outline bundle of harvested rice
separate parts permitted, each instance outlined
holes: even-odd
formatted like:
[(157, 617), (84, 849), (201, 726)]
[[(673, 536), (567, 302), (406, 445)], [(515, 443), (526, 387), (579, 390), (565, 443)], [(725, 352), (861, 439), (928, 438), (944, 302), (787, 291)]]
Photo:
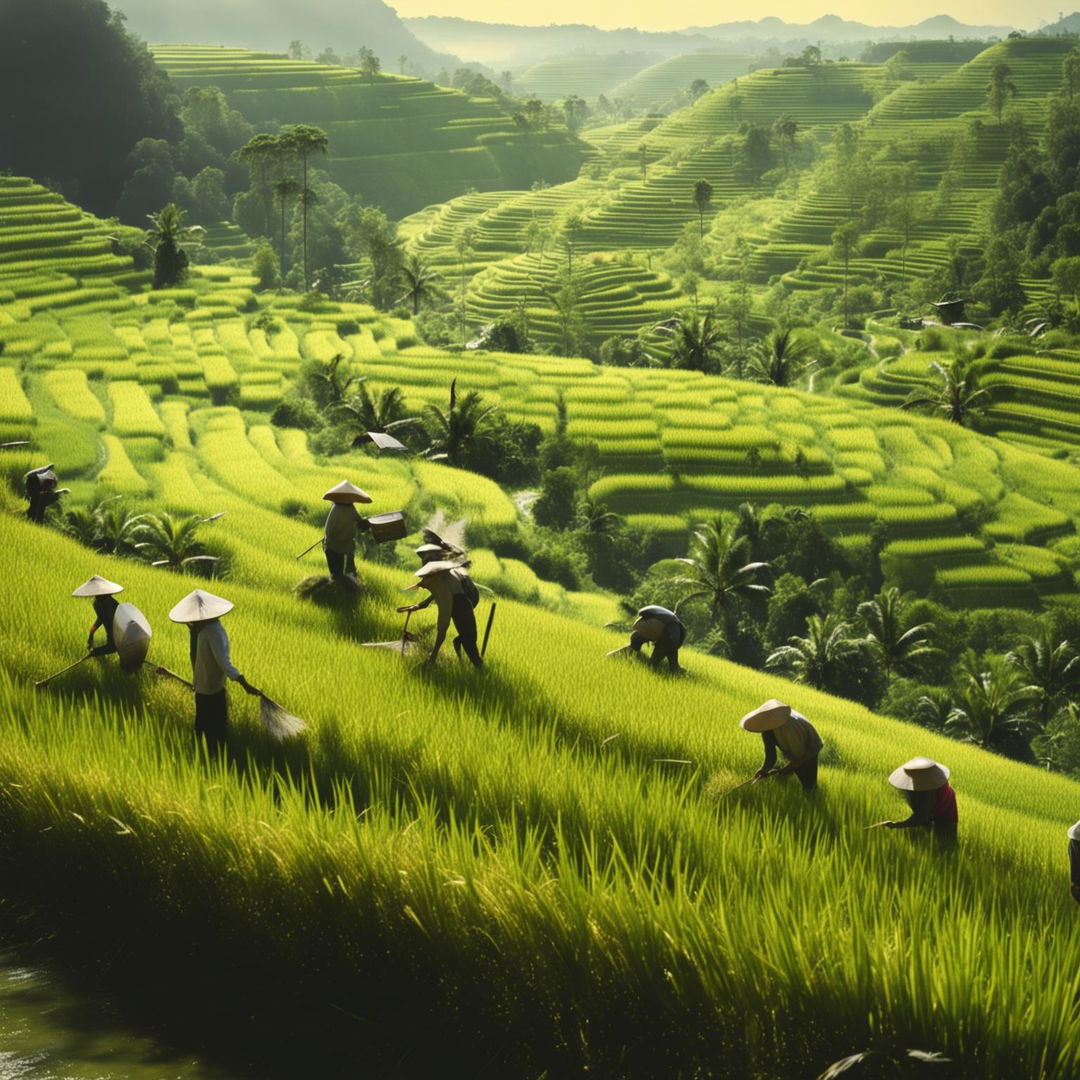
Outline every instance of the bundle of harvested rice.
[(280, 740), (294, 736), (305, 730), (307, 725), (303, 719), (290, 713), (275, 702), (264, 695), (260, 699), (260, 715), (266, 731), (275, 739)]

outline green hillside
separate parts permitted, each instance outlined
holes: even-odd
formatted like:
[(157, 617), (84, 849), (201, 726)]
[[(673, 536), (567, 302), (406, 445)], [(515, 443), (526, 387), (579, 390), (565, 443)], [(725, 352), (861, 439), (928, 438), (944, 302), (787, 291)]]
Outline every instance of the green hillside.
[(331, 147), (324, 168), (335, 182), (395, 217), (473, 189), (528, 188), (535, 180), (557, 183), (574, 177), (585, 150), (561, 131), (521, 135), (510, 116), (487, 99), (478, 99), (419, 79), (382, 73), (372, 83), (355, 69), (290, 60), (280, 55), (243, 50), (183, 45), (157, 45), (152, 51), (178, 88), (217, 86), (225, 93), (230, 105), (260, 130), (293, 123), (315, 124), (328, 132)]
[(546, 59), (530, 67), (516, 77), (515, 82), (529, 95), (551, 102), (576, 94), (591, 103), (602, 94), (610, 97), (615, 87), (655, 63), (658, 57), (654, 54), (621, 52), (609, 55), (575, 55)]
[(681, 92), (687, 90), (695, 80), (704, 79), (712, 89), (720, 86), (732, 79), (746, 75), (752, 58), (747, 55), (713, 52), (695, 52), (668, 58), (638, 72), (611, 90), (611, 97), (626, 101), (639, 108), (656, 108), (672, 100)]

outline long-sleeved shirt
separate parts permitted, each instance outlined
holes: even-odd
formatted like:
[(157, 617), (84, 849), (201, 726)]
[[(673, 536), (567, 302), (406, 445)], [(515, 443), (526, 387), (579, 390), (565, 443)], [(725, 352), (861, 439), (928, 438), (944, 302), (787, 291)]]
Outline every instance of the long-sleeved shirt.
[(909, 818), (896, 823), (896, 827), (904, 828), (956, 824), (958, 820), (955, 790), (947, 783), (940, 788), (926, 791), (905, 791), (904, 795), (912, 812)]
[(358, 531), (366, 527), (366, 520), (361, 517), (352, 503), (334, 503), (327, 516), (324, 528), (324, 537), (325, 549), (338, 554), (352, 554), (355, 550), (355, 545)]
[(765, 754), (763, 769), (772, 768), (776, 763), (778, 747), (790, 762), (801, 764), (819, 753), (823, 745), (821, 737), (810, 721), (800, 713), (792, 710), (789, 719), (779, 727), (769, 731), (762, 732)]
[(463, 595), (464, 591), (458, 574), (465, 572), (453, 570), (433, 575), (426, 579), (426, 587), (430, 593), (429, 597), (417, 606), (422, 609), (435, 602), (438, 609), (437, 632), (445, 633), (451, 622), (455, 595)]
[(96, 619), (90, 631), (90, 641), (100, 626), (105, 630), (105, 644), (93, 649), (93, 655), (106, 655), (117, 651), (114, 639), (114, 626), (113, 621), (119, 604), (112, 595), (94, 597), (93, 603)]
[(229, 639), (220, 621), (215, 619), (208, 621), (198, 629), (192, 628), (192, 649), (193, 681), (195, 692), (199, 694), (216, 694), (225, 688), (227, 678), (238, 682), (242, 677), (231, 661)]

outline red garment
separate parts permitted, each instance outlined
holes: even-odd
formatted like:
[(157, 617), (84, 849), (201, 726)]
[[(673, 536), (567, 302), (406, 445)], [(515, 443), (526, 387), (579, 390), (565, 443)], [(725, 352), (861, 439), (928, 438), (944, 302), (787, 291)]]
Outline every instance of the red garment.
[(933, 813), (935, 821), (956, 823), (958, 819), (956, 800), (956, 793), (948, 782), (938, 790)]

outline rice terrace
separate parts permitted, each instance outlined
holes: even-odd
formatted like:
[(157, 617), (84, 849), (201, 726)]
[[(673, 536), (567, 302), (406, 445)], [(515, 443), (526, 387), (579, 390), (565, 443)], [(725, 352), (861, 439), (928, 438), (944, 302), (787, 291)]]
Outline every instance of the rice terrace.
[(485, 0), (308, 0), (0, 0), (0, 701), (0, 1077), (80, 1080), (495, 1079), (820, 1080), (841, 1076), (1076, 1080), (1080, 1054), (1080, 16), (1008, 4), (873, 13), (857, 0), (838, 10), (712, 8), (682, 0), (662, 11), (595, 0), (520, 14)]

